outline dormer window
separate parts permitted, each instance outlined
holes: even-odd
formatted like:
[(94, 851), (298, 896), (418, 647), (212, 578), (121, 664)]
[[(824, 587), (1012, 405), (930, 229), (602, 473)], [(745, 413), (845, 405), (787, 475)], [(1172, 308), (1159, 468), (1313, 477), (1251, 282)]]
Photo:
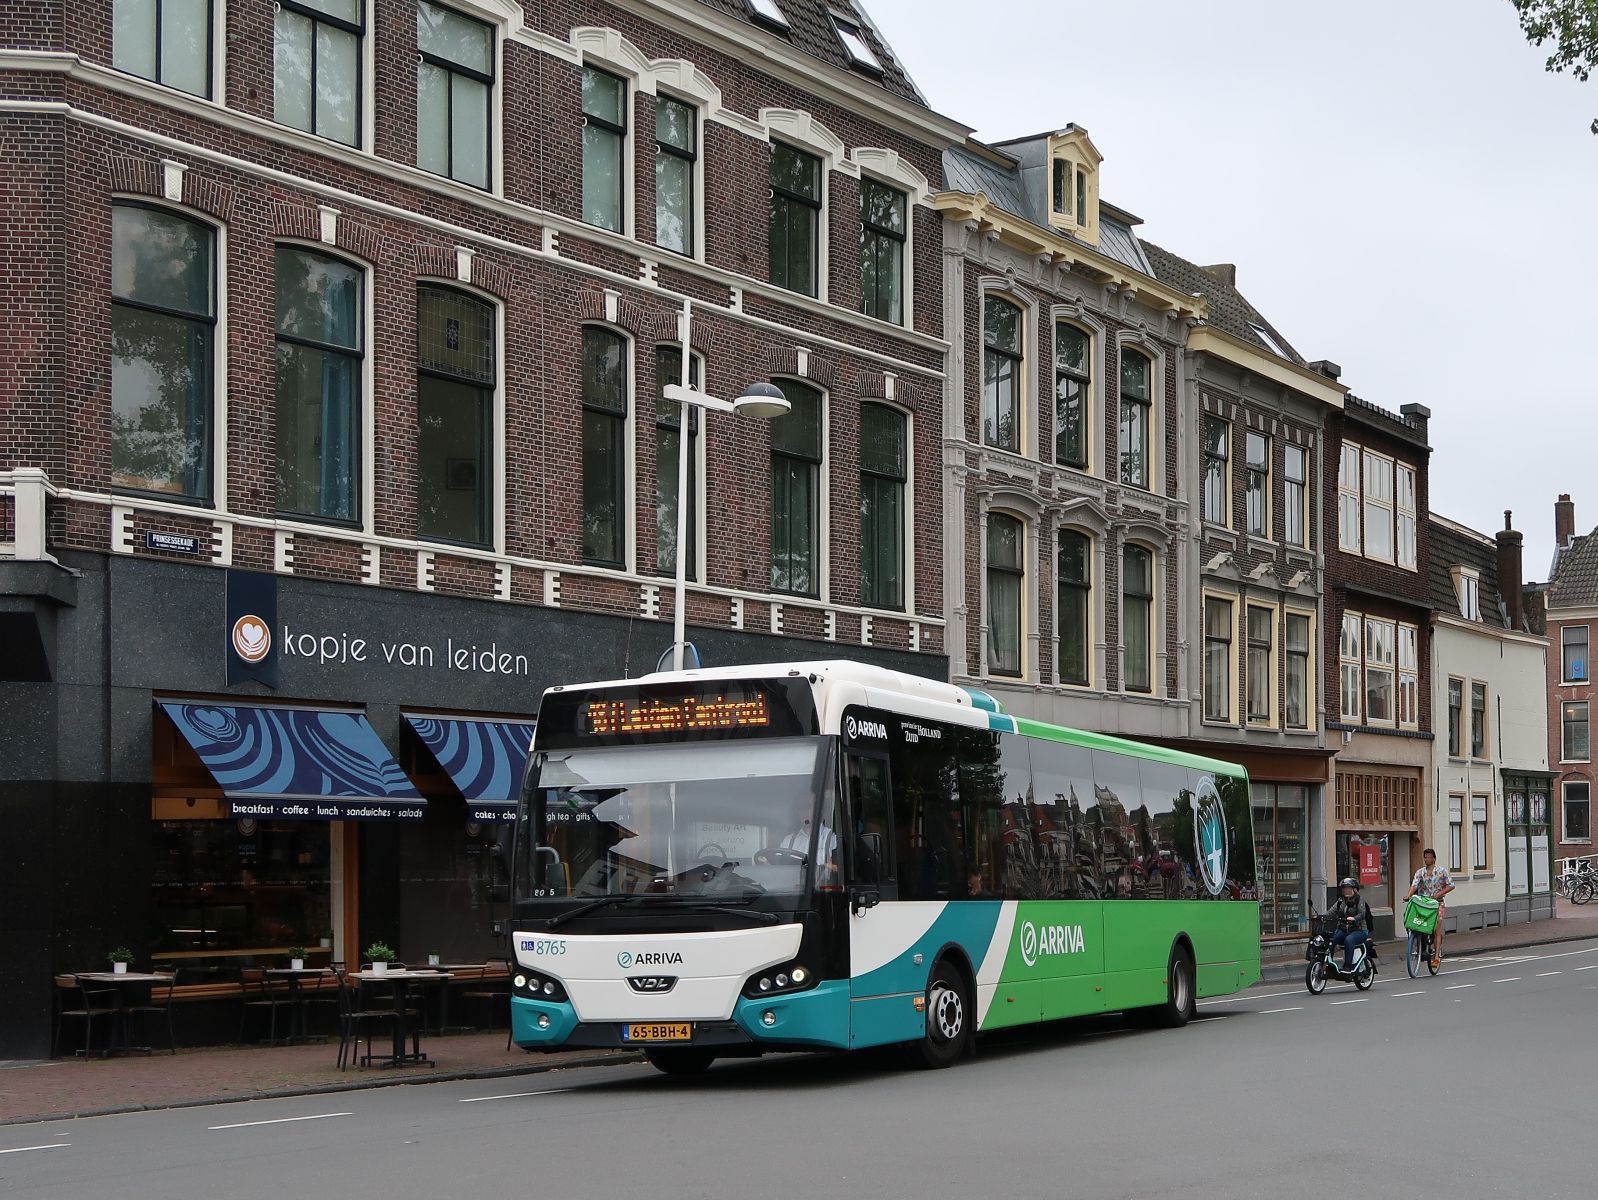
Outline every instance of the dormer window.
[(1083, 130), (1073, 126), (1050, 136), (1048, 142), (1049, 225), (1093, 245), (1098, 243), (1098, 168), (1102, 158)]
[(881, 74), (883, 68), (881, 62), (865, 40), (859, 26), (846, 18), (833, 14), (832, 19), (840, 41), (843, 45), (853, 65)]
[(761, 21), (784, 31), (788, 30), (789, 24), (775, 0), (750, 0), (750, 6), (754, 17)]
[(1481, 620), (1479, 594), (1479, 574), (1475, 569), (1454, 566), (1452, 573), (1461, 616), (1467, 620), (1476, 621)]
[(1073, 191), (1072, 186), (1073, 166), (1068, 160), (1057, 158), (1052, 162), (1052, 179), (1053, 213), (1063, 216), (1070, 216), (1072, 212), (1071, 206)]

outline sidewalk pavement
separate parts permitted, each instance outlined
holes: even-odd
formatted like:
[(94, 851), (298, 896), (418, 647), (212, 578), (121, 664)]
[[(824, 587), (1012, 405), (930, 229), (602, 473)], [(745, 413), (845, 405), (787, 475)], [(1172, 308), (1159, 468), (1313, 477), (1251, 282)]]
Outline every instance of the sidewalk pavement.
[(505, 1033), (501, 1032), (425, 1038), (423, 1045), (436, 1067), (336, 1069), (337, 1041), (290, 1046), (242, 1046), (181, 1049), (175, 1054), (83, 1060), (72, 1058), (0, 1067), (0, 1125), (240, 1100), (269, 1098), (453, 1079), (491, 1078), (534, 1073), (565, 1067), (634, 1061), (640, 1057), (630, 1052), (583, 1050), (551, 1054), (505, 1050)]
[[(1494, 927), (1482, 930), (1445, 934), (1443, 947), (1445, 960), (1468, 954), (1488, 953), (1550, 943), (1598, 938), (1598, 904), (1579, 906), (1557, 899), (1555, 918)], [(1262, 967), (1262, 981), (1277, 982), (1303, 978), (1306, 965), (1301, 948), (1295, 957), (1266, 961)], [(1402, 974), (1406, 945), (1404, 937), (1378, 943), (1383, 968), (1389, 973), (1396, 967)]]

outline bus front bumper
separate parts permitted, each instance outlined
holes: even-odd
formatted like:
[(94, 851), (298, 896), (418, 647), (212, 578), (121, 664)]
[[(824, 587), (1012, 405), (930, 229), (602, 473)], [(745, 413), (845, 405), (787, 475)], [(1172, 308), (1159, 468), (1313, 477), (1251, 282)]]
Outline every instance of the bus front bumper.
[[(692, 1042), (673, 1043), (732, 1053), (784, 1049), (843, 1049), (849, 1046), (850, 1005), (848, 980), (830, 980), (802, 992), (756, 999), (739, 998), (731, 1020), (694, 1021)], [(512, 1040), (527, 1050), (553, 1050), (573, 1048), (638, 1048), (623, 1037), (624, 1022), (581, 1022), (571, 1002), (534, 1000), (513, 995), (511, 1001)]]

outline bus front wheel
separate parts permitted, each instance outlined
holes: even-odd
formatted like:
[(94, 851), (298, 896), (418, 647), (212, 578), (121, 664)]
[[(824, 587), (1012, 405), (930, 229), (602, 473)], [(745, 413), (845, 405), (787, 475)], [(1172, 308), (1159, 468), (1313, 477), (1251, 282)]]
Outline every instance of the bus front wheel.
[(1192, 959), (1186, 950), (1180, 946), (1173, 949), (1168, 967), (1168, 994), (1166, 1002), (1154, 1011), (1157, 1024), (1166, 1027), (1184, 1027), (1196, 1014), (1196, 999), (1195, 974)]
[(939, 1069), (951, 1066), (968, 1050), (973, 1036), (976, 1016), (972, 992), (963, 972), (947, 959), (939, 959), (929, 977), (925, 1000), (925, 1032), (919, 1042), (913, 1044), (915, 1064), (928, 1069)]
[(681, 1048), (647, 1049), (645, 1056), (648, 1062), (659, 1071), (672, 1076), (687, 1076), (701, 1074), (709, 1068), (715, 1057), (707, 1051)]

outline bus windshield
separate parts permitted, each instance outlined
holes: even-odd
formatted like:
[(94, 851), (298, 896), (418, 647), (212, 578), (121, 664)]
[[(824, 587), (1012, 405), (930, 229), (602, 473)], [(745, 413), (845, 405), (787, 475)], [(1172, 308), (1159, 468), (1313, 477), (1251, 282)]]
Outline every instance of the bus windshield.
[(523, 805), (524, 836), (519, 854), (518, 900), (537, 901), (633, 896), (643, 905), (655, 896), (695, 896), (714, 904), (772, 894), (796, 895), (807, 891), (811, 865), (819, 859), (823, 873), (836, 874), (837, 846), (831, 803), (829, 740), (818, 736), (715, 744), (705, 743), (554, 751), (535, 759)]

